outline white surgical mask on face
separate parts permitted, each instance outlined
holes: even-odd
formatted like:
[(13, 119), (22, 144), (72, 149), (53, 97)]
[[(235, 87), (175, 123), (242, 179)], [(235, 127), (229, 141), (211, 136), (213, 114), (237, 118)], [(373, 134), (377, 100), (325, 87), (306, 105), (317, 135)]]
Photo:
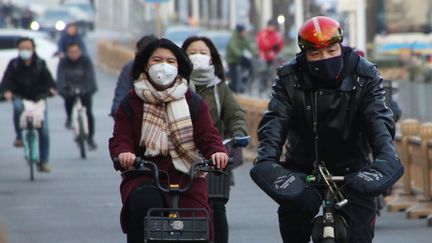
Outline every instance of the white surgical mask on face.
[(169, 85), (173, 83), (178, 73), (177, 67), (173, 65), (165, 63), (159, 63), (151, 66), (150, 67), (148, 71), (150, 77), (153, 82), (159, 85), (164, 86)]
[(198, 54), (194, 54), (189, 56), (194, 66), (194, 68), (190, 76), (192, 81), (196, 84), (199, 85), (207, 85), (213, 81), (215, 77), (215, 70), (214, 65), (210, 64), (211, 57), (207, 55)]
[(23, 60), (27, 60), (31, 58), (33, 54), (33, 52), (29, 50), (19, 50), (19, 57), (23, 59)]
[(210, 56), (201, 54), (192, 54), (194, 55), (190, 55), (189, 57), (192, 62), (194, 66), (194, 69), (209, 69), (210, 63)]

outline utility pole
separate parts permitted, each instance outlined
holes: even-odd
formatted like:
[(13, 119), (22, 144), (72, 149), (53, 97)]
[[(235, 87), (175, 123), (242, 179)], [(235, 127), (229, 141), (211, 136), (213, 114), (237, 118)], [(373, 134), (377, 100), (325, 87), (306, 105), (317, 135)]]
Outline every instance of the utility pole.
[(198, 25), (200, 24), (199, 7), (199, 0), (192, 0), (192, 16), (194, 20), (194, 22)]
[(231, 0), (230, 3), (229, 11), (230, 19), (230, 25), (229, 23), (230, 29), (235, 29), (235, 27), (237, 23), (237, 18), (236, 20), (237, 15), (237, 11), (236, 0)]
[(267, 21), (271, 19), (273, 14), (273, 1), (271, 0), (262, 0), (262, 10), (261, 25), (262, 27), (266, 26)]
[[(295, 0), (295, 10), (296, 8), (295, 15), (295, 21), (296, 31), (300, 28), (304, 21), (304, 17), (303, 2), (302, 0)], [(296, 46), (297, 50), (299, 51), (300, 49), (297, 44)]]
[(365, 53), (367, 52), (366, 41), (366, 9), (365, 0), (357, 0), (357, 5), (356, 9), (357, 15), (356, 23), (357, 35), (356, 34), (357, 40), (357, 46), (356, 44), (357, 49), (364, 51)]

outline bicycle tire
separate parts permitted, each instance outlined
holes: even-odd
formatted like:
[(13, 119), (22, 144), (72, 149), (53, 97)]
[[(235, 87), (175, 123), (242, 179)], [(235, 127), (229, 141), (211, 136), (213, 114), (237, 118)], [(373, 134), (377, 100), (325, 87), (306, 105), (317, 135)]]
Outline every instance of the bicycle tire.
[(30, 169), (30, 180), (33, 181), (34, 181), (34, 169), (33, 152), (33, 140), (35, 139), (34, 132), (35, 131), (29, 131), (26, 135), (27, 143), (28, 141), (29, 156), (28, 161)]
[(323, 243), (336, 243), (335, 239), (327, 238), (325, 239), (324, 239), (320, 242)]
[(86, 136), (84, 130), (84, 126), (81, 114), (78, 114), (78, 125), (79, 127), (78, 132), (79, 130), (78, 137), (78, 143), (80, 151), (80, 155), (82, 159), (86, 159), (86, 148), (85, 144)]

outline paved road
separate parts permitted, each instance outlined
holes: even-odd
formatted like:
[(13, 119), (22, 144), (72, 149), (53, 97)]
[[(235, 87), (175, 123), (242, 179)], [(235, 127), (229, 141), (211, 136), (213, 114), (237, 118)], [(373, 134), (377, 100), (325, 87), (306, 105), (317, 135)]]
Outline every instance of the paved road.
[[(51, 158), (52, 172), (48, 174), (37, 174), (34, 182), (29, 181), (28, 168), (23, 158), (23, 151), (12, 147), (13, 138), (12, 113), (11, 104), (0, 103), (0, 221), (6, 229), (9, 243), (87, 243), (126, 242), (119, 226), (119, 211), (121, 205), (118, 188), (120, 177), (112, 168), (107, 149), (107, 141), (111, 134), (113, 122), (107, 115), (110, 108), (116, 77), (97, 70), (99, 90), (94, 99), (94, 110), (96, 118), (96, 140), (99, 146), (98, 150), (90, 153), (87, 160), (81, 160), (71, 132), (64, 129), (65, 114), (62, 100), (58, 97), (49, 100), (49, 118), (51, 141)], [(227, 208), (230, 222), (230, 243), (276, 243), (281, 241), (278, 231), (276, 205), (252, 184), (248, 174), (251, 165), (247, 164), (235, 170), (236, 185), (232, 189), (231, 198)], [(403, 213), (386, 213), (378, 219), (375, 243), (402, 243), (411, 242), (422, 243), (431, 242), (432, 228), (428, 228), (424, 220), (406, 220)], [(89, 46), (94, 54), (94, 40), (90, 39)]]

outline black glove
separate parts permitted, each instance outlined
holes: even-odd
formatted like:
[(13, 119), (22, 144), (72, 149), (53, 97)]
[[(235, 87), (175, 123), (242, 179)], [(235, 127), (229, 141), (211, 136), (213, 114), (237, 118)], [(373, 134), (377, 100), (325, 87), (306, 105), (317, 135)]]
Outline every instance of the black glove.
[(306, 174), (294, 172), (288, 170), (280, 164), (275, 162), (266, 161), (256, 164), (250, 171), (250, 175), (253, 181), (269, 196), (278, 203), (280, 204), (293, 199), (300, 197), (305, 189), (305, 182)]
[(353, 190), (364, 194), (368, 194), (372, 196), (376, 196), (384, 192), (394, 184), (403, 174), (404, 169), (400, 161), (374, 160), (370, 166), (366, 167), (355, 173), (344, 176), (348, 186), (350, 186)]
[(273, 49), (272, 47), (273, 51), (277, 52), (281, 49), (280, 48), (278, 44), (274, 44)]
[(236, 136), (238, 135), (234, 136), (233, 141), (233, 146), (236, 147), (246, 147), (249, 143), (249, 136)]

